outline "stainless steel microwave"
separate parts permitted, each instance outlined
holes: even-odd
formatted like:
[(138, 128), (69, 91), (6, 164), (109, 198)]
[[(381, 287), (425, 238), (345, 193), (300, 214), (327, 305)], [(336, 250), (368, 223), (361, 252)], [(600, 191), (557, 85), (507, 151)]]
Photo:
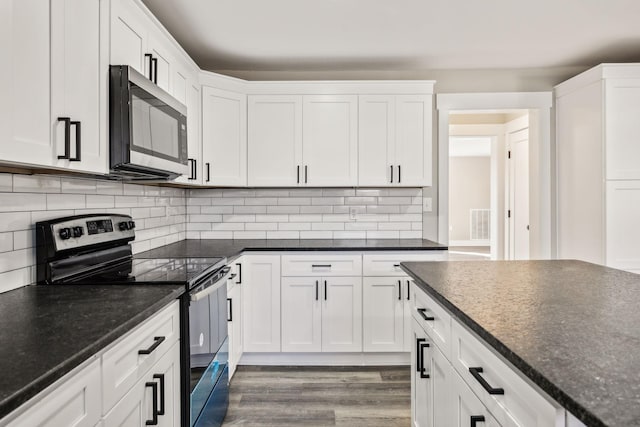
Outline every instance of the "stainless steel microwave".
[(187, 130), (187, 110), (185, 106), (144, 76), (131, 67), (122, 65), (110, 65), (109, 112), (110, 169), (111, 174), (130, 179), (170, 180), (188, 173)]

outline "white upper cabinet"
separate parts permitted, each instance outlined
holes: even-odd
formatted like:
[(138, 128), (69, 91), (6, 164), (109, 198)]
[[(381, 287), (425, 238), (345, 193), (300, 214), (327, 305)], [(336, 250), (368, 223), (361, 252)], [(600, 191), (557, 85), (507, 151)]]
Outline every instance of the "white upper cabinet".
[(202, 118), (203, 181), (205, 185), (228, 186), (247, 186), (247, 132), (246, 95), (205, 86), (202, 90)]
[(201, 87), (198, 81), (181, 72), (182, 68), (178, 68), (174, 74), (173, 85), (174, 95), (180, 102), (184, 102), (187, 107), (187, 134), (189, 173), (181, 176), (176, 179), (176, 183), (182, 183), (194, 185), (202, 183), (203, 179), (202, 155), (201, 124)]
[(250, 187), (293, 186), (300, 183), (302, 158), (302, 96), (290, 95), (259, 95), (248, 97), (248, 183)]
[(111, 0), (111, 7), (110, 40), (110, 64), (115, 65), (128, 65), (132, 67), (149, 78), (151, 69), (151, 60), (150, 56), (145, 56), (147, 53), (147, 40), (148, 24), (143, 12), (137, 7), (130, 2), (125, 0)]
[(51, 122), (53, 143), (56, 149), (55, 158), (55, 166), (90, 172), (108, 173), (107, 116), (108, 101), (106, 72), (108, 58), (101, 46), (100, 31), (101, 19), (100, 0), (63, 0), (53, 2), (51, 25)]
[(432, 95), (361, 95), (359, 99), (359, 176), (358, 185), (363, 186), (402, 186), (409, 187), (430, 186), (432, 181)]
[(352, 186), (357, 185), (357, 96), (345, 95), (311, 95), (303, 97), (303, 147), (304, 183), (311, 186)]
[(54, 147), (51, 139), (50, 116), (50, 50), (49, 46), (50, 34), (50, 3), (34, 0), (0, 0), (0, 48), (3, 59), (3, 65), (0, 69), (0, 122), (0, 156), (1, 160), (35, 164), (48, 165), (53, 162)]
[(606, 179), (612, 180), (616, 179), (640, 179), (640, 77), (633, 79), (611, 79), (606, 81), (605, 89), (606, 97), (604, 111), (605, 109), (606, 169)]

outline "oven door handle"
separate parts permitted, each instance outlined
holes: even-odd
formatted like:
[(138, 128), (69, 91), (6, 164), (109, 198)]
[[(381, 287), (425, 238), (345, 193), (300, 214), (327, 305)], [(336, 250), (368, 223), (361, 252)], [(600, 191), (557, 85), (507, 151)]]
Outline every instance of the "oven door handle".
[(210, 294), (216, 291), (220, 287), (214, 285), (223, 282), (222, 284), (225, 285), (230, 271), (231, 271), (231, 267), (223, 267), (222, 271), (223, 273), (221, 277), (217, 280), (205, 288), (195, 293), (190, 294), (190, 301), (195, 302), (200, 300), (206, 297)]

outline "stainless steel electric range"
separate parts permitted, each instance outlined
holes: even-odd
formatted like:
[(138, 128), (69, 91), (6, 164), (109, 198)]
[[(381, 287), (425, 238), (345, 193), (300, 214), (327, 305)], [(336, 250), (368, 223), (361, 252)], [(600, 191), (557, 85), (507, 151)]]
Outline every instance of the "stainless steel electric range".
[(230, 270), (226, 265), (226, 258), (158, 258), (144, 259), (133, 256), (129, 242), (135, 239), (135, 224), (130, 216), (115, 214), (93, 214), (60, 218), (36, 223), (37, 284), (61, 285), (66, 284), (111, 284), (139, 286), (180, 284), (185, 286), (185, 293), (181, 300), (181, 421), (183, 427), (220, 427), (228, 405), (228, 370), (227, 307), (226, 283)]

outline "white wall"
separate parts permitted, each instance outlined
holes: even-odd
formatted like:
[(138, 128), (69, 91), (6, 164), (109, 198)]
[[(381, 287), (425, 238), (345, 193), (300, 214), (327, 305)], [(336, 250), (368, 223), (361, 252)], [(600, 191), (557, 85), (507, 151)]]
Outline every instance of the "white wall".
[(449, 224), (450, 230), (449, 234), (450, 244), (456, 244), (452, 241), (470, 241), (470, 209), (491, 209), (491, 190), (490, 186), (491, 170), (491, 157), (450, 157), (449, 164)]

